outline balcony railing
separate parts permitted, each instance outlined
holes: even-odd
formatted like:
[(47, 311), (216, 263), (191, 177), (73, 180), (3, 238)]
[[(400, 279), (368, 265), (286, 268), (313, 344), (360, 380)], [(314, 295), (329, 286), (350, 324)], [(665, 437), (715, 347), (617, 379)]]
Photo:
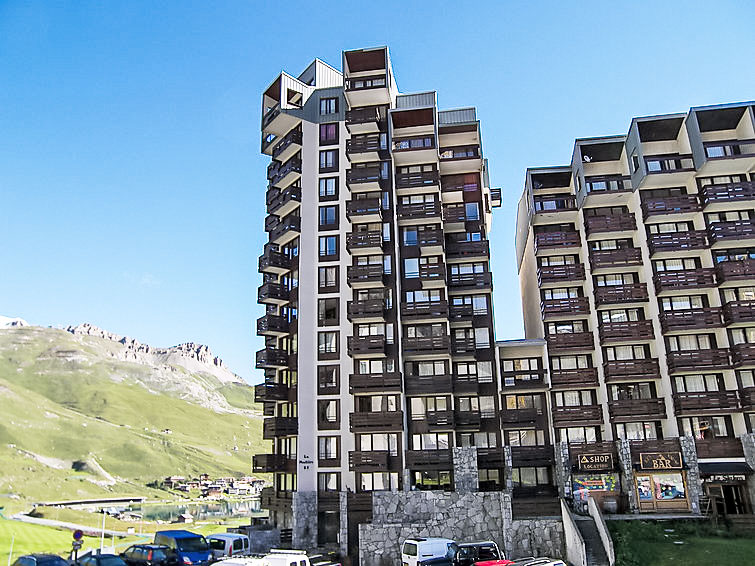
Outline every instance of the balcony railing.
[(444, 242), (444, 234), (442, 230), (438, 229), (426, 229), (417, 232), (417, 238), (413, 238), (405, 237), (403, 244), (405, 246), (443, 246)]
[(286, 350), (269, 347), (256, 352), (256, 366), (258, 369), (287, 367), (289, 365), (290, 355)]
[(740, 394), (739, 396), (741, 405), (744, 410), (749, 412), (755, 410), (755, 387), (745, 387), (740, 390)]
[(454, 412), (454, 420), (456, 427), (471, 427), (479, 429), (482, 421), (482, 414), (478, 411), (457, 411)]
[(349, 470), (354, 471), (366, 472), (375, 471), (388, 471), (389, 465), (390, 451), (379, 451), (349, 451)]
[(715, 277), (715, 270), (712, 268), (695, 268), (697, 269), (657, 272), (653, 279), (656, 292), (673, 291), (681, 289), (696, 288), (704, 288), (716, 286)]
[(377, 318), (385, 318), (387, 309), (386, 300), (378, 298), (376, 299), (370, 299), (350, 301), (347, 304), (347, 317), (349, 321)]
[(359, 412), (350, 414), (350, 426), (351, 432), (374, 431), (383, 431), (402, 430), (403, 426), (403, 411), (384, 411), (382, 412)]
[(349, 385), (350, 393), (355, 394), (373, 392), (392, 392), (401, 390), (401, 375), (397, 372), (391, 373), (359, 374), (351, 374), (349, 377)]
[(347, 125), (365, 124), (374, 123), (378, 124), (384, 121), (384, 117), (381, 113), (379, 107), (369, 106), (371, 107), (354, 108), (356, 109), (347, 110), (345, 116)]
[(699, 249), (704, 249), (708, 247), (708, 235), (706, 231), (688, 231), (671, 233), (655, 234), (650, 235), (648, 239), (648, 244), (651, 256), (656, 253), (681, 251)]
[(296, 390), (295, 388), (282, 383), (267, 382), (255, 386), (254, 390), (255, 394), (255, 402), (260, 403), (275, 401), (286, 401), (291, 399)]
[(268, 109), (262, 118), (261, 124), (263, 129), (268, 125), (280, 114), (281, 110), (280, 102), (274, 106)]
[(431, 301), (408, 303), (401, 303), (401, 315), (405, 318), (448, 318), (448, 302), (444, 300), (442, 301)]
[(345, 81), (346, 91), (354, 91), (374, 89), (387, 87), (386, 73), (354, 78), (346, 78)]
[(426, 354), (441, 353), (448, 353), (450, 342), (449, 336), (445, 335), (440, 336), (404, 338), (402, 340), (403, 349), (405, 353)]
[(695, 443), (698, 459), (707, 458), (729, 459), (734, 458), (744, 458), (744, 452), (741, 440), (737, 438), (719, 437), (706, 440), (696, 440)]
[[(476, 315), (474, 307), (471, 303), (469, 304), (451, 304), (449, 307), (449, 318), (453, 320), (463, 320), (470, 319)], [(488, 314), (486, 312), (479, 314)]]
[(438, 410), (436, 411), (427, 411), (423, 417), (428, 428), (433, 429), (446, 429), (454, 427), (454, 413), (450, 410)]
[(541, 312), (543, 317), (546, 318), (553, 316), (577, 314), (589, 314), (590, 310), (589, 301), (588, 297), (569, 297), (571, 298), (553, 299), (545, 299), (541, 301)]
[(750, 279), (755, 279), (755, 259), (745, 259), (741, 260), (727, 261), (718, 263), (715, 268), (719, 282), (723, 282), (738, 281)]
[(731, 351), (733, 365), (737, 367), (745, 365), (751, 365), (755, 364), (755, 344), (745, 343), (732, 346)]
[(716, 243), (724, 241), (747, 239), (745, 240), (755, 239), (755, 219), (712, 223), (708, 228), (709, 236), (712, 243)]
[(449, 286), (454, 287), (458, 287), (482, 289), (490, 288), (492, 285), (492, 273), (488, 272), (482, 273), (454, 273), (450, 274), (448, 281)]
[(289, 203), (301, 203), (301, 187), (290, 187), (282, 191), (276, 188), (269, 189), (266, 201), (268, 214), (275, 214), (284, 206)]
[(373, 165), (361, 167), (353, 167), (346, 172), (346, 182), (350, 185), (357, 185), (361, 184), (379, 182), (384, 179), (382, 169), (383, 168), (379, 165)]
[(425, 282), (434, 281), (445, 281), (446, 277), (446, 266), (441, 262), (433, 264), (419, 265), (418, 272), (406, 272), (405, 275), (407, 278), (416, 277)]
[(477, 448), (477, 456), (478, 468), (486, 469), (495, 468), (501, 468), (505, 466), (505, 454), (503, 448), (499, 447), (500, 448)]
[(645, 157), (645, 162), (648, 174), (658, 174), (671, 173), (683, 171), (694, 171), (694, 165), (692, 155), (686, 155), (677, 154), (673, 155), (657, 155)]
[(424, 203), (408, 204), (400, 203), (397, 208), (397, 215), (398, 219), (412, 219), (435, 218), (440, 218), (442, 211), (440, 201), (433, 201)]
[(476, 394), (479, 392), (480, 384), (476, 375), (470, 375), (454, 375), (452, 380), (453, 386), (453, 392), (456, 394)]
[(597, 368), (577, 368), (571, 369), (552, 370), (550, 376), (551, 387), (555, 387), (562, 388), (566, 387), (570, 388), (593, 387), (597, 387), (599, 383), (598, 380), (598, 372)]
[(601, 233), (605, 232), (632, 231), (636, 230), (637, 226), (634, 213), (627, 213), (623, 214), (596, 216), (590, 216), (585, 218), (585, 228), (587, 234)]
[(258, 290), (258, 302), (262, 303), (271, 302), (278, 302), (282, 301), (285, 302), (289, 300), (290, 292), (284, 285), (277, 283), (264, 283)]
[(270, 232), (270, 240), (275, 241), (287, 234), (291, 232), (299, 233), (301, 230), (301, 218), (297, 216), (289, 216), (277, 224)]
[(504, 424), (521, 423), (532, 423), (543, 417), (543, 411), (535, 408), (524, 408), (526, 409), (504, 410), (500, 411), (500, 422)]
[(440, 182), (439, 174), (437, 170), (427, 171), (405, 173), (396, 173), (395, 180), (397, 189), (402, 189), (419, 188), (431, 186), (438, 186)]
[(372, 264), (366, 265), (347, 266), (347, 281), (349, 285), (366, 283), (377, 284), (384, 284), (384, 267), (380, 264)]
[(701, 199), (704, 207), (714, 203), (722, 203), (746, 201), (755, 199), (755, 181), (749, 182), (744, 182), (715, 185), (710, 185), (701, 189)]
[(682, 195), (678, 196), (662, 197), (645, 200), (642, 205), (643, 216), (646, 218), (654, 215), (677, 214), (693, 213), (701, 210), (701, 205), (697, 195)]
[(399, 138), (393, 138), (392, 143), (392, 148), (394, 152), (399, 152), (417, 150), (431, 149), (435, 148), (435, 137), (432, 135), (426, 135), (424, 136), (418, 136)]
[(276, 334), (280, 333), (285, 334), (289, 332), (289, 322), (285, 317), (271, 314), (269, 313), (257, 319), (257, 335)]
[(606, 381), (619, 381), (632, 379), (660, 379), (660, 370), (658, 360), (654, 358), (647, 359), (623, 360), (608, 361), (603, 364), (603, 368)]
[[(285, 177), (291, 173), (296, 173), (301, 174), (302, 170), (302, 163), (300, 159), (296, 158), (293, 158), (278, 167), (268, 168), (268, 177), (270, 184), (274, 186), (281, 182)], [(275, 165), (277, 162), (273, 162)]]
[(577, 425), (598, 424), (602, 423), (603, 418), (602, 413), (602, 407), (599, 405), (589, 405), (585, 406), (553, 406), (551, 409), (552, 418), (555, 425), (563, 426), (573, 424)]
[(701, 414), (711, 412), (718, 413), (724, 411), (736, 411), (739, 407), (739, 397), (737, 391), (714, 391), (710, 392), (693, 392), (675, 393), (673, 396), (675, 412), (697, 413)]
[(584, 265), (580, 263), (576, 264), (545, 266), (538, 268), (538, 281), (539, 285), (551, 283), (560, 283), (566, 281), (585, 281), (585, 276)]
[(542, 446), (512, 446), (511, 449), (513, 467), (546, 466), (552, 464), (554, 460), (553, 447), (550, 445)]
[(452, 376), (448, 374), (423, 376), (411, 374), (404, 375), (404, 386), (406, 395), (421, 395), (437, 393), (440, 394), (449, 394), (453, 393), (453, 389)]
[(652, 340), (654, 337), (654, 332), (653, 325), (651, 320), (638, 320), (636, 321), (614, 322), (601, 322), (599, 326), (599, 334), (601, 342), (624, 342), (629, 341)]
[(713, 328), (722, 326), (721, 313), (721, 309), (717, 307), (708, 307), (704, 308), (662, 312), (659, 316), (663, 332), (705, 328)]
[(568, 333), (550, 334), (546, 335), (549, 350), (576, 349), (594, 349), (594, 342), (592, 332), (575, 332), (573, 333)]
[(727, 303), (723, 307), (723, 312), (724, 320), (727, 325), (739, 323), (750, 323), (755, 322), (755, 301), (732, 301)]
[(347, 234), (346, 242), (347, 250), (350, 252), (367, 249), (382, 248), (383, 240), (383, 235), (381, 230), (374, 230), (373, 231), (361, 232), (352, 232)]
[(535, 252), (545, 250), (549, 250), (565, 248), (579, 247), (581, 243), (579, 232), (546, 232), (535, 234)]
[(479, 146), (475, 145), (469, 146), (459, 146), (440, 148), (439, 153), (439, 157), (441, 161), (471, 159), (479, 158), (480, 156)]
[(260, 272), (280, 272), (289, 270), (291, 267), (291, 258), (280, 252), (266, 246), (264, 252), (259, 258), (258, 268)]
[(298, 419), (295, 417), (272, 417), (263, 419), (263, 439), (272, 439), (284, 436), (292, 436), (298, 434)]
[(287, 456), (286, 454), (254, 454), (253, 458), (252, 473), (266, 473), (281, 472), (294, 473), (296, 470), (296, 460)]
[(643, 302), (648, 300), (648, 295), (646, 283), (634, 283), (634, 284), (598, 286), (594, 289), (596, 305), (631, 302)]
[(713, 141), (703, 143), (707, 159), (726, 159), (750, 156), (755, 156), (755, 140), (731, 140), (729, 141)]
[(372, 335), (368, 336), (352, 336), (347, 338), (348, 355), (352, 356), (378, 354), (384, 354), (386, 351), (386, 337), (383, 335)]
[(367, 198), (363, 199), (354, 199), (346, 201), (346, 214), (349, 219), (354, 217), (369, 216), (382, 216), (381, 200), (378, 198)]
[(454, 336), (451, 342), (452, 353), (456, 355), (469, 354), (474, 354), (478, 347), (474, 336), (468, 336), (458, 337)]
[(365, 134), (363, 135), (354, 135), (346, 142), (346, 151), (347, 155), (350, 155), (362, 153), (373, 153), (388, 149), (387, 148), (385, 135), (381, 134)]
[(489, 256), (489, 243), (486, 239), (479, 241), (448, 241), (446, 244), (446, 252), (449, 257), (478, 257)]
[(642, 265), (642, 259), (641, 250), (638, 248), (621, 248), (623, 249), (603, 250), (590, 250), (590, 262), (593, 269), (609, 267), (625, 266)]
[(273, 147), (272, 156), (274, 160), (285, 151), (285, 149), (289, 147), (293, 144), (301, 146), (302, 144), (302, 132), (298, 129), (294, 129), (287, 134)]
[(728, 350), (724, 348), (712, 349), (690, 350), (685, 351), (667, 352), (667, 360), (669, 371), (671, 372), (700, 369), (726, 369), (731, 367), (731, 364)]
[(638, 419), (642, 418), (651, 419), (662, 419), (666, 418), (665, 402), (663, 398), (652, 398), (650, 399), (635, 399), (609, 400), (608, 406), (610, 416), (612, 420)]
[(451, 450), (407, 450), (405, 453), (405, 468), (413, 470), (421, 470), (425, 469), (432, 470), (436, 469), (449, 470), (452, 468), (452, 461)]

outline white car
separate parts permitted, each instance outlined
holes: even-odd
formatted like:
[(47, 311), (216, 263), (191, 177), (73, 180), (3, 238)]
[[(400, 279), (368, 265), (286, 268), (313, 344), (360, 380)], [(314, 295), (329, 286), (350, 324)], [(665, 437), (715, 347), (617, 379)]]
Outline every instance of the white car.
[(206, 537), (215, 560), (218, 560), (225, 557), (240, 556), (246, 556), (250, 554), (250, 542), (248, 536), (236, 533), (221, 533)]
[(450, 547), (456, 547), (456, 542), (450, 539), (433, 537), (423, 538), (418, 538), (405, 539), (401, 547), (401, 554), (402, 566), (417, 566), (419, 562), (434, 558), (441, 558), (447, 556)]

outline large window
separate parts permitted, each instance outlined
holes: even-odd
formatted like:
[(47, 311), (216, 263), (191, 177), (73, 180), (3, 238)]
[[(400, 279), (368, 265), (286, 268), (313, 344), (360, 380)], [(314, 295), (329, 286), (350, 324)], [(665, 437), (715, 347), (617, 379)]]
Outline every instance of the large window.
[(586, 443), (595, 442), (600, 439), (600, 435), (598, 427), (566, 427), (557, 429), (559, 440), (560, 442), (575, 443)]
[(324, 177), (319, 179), (319, 195), (321, 200), (330, 200), (338, 197), (338, 177)]
[(318, 472), (318, 489), (323, 492), (336, 491), (340, 491), (340, 472)]
[(319, 168), (320, 172), (336, 171), (338, 168), (338, 151), (334, 149), (329, 150), (321, 150), (319, 153)]
[(512, 468), (512, 482), (514, 487), (534, 487), (540, 485), (547, 485), (551, 484), (549, 471), (547, 467), (522, 467), (518, 468)]
[(320, 116), (334, 114), (338, 112), (338, 98), (334, 97), (332, 98), (324, 98), (320, 99)]
[(545, 446), (545, 433), (543, 430), (531, 429), (522, 429), (520, 430), (506, 430), (505, 435), (506, 443), (510, 446), (516, 447), (523, 446)]
[(318, 437), (318, 458), (322, 460), (334, 460), (340, 458), (339, 449), (340, 445), (339, 441), (339, 437), (333, 436)]
[(332, 230), (338, 228), (338, 205), (330, 205), (328, 206), (321, 206), (319, 209), (319, 230)]
[(320, 145), (330, 145), (337, 144), (339, 139), (338, 132), (338, 123), (328, 123), (324, 124), (320, 124), (319, 131), (319, 139)]
[(319, 254), (320, 258), (337, 258), (338, 254), (338, 236), (335, 235), (331, 236), (323, 236), (319, 237)]
[(356, 443), (359, 451), (386, 451), (393, 456), (398, 456), (399, 435), (394, 433), (373, 433), (371, 434), (361, 434), (357, 436)]
[(337, 291), (338, 287), (338, 266), (333, 266), (329, 267), (318, 267), (318, 285), (320, 292), (330, 292)]
[(697, 416), (693, 417), (679, 418), (680, 427), (685, 436), (692, 436), (698, 440), (711, 440), (715, 438), (729, 437), (732, 436), (732, 430), (729, 421), (729, 417), (723, 416), (708, 416), (704, 417)]
[(660, 423), (652, 421), (653, 422), (644, 422), (620, 423), (615, 425), (617, 438), (624, 440), (654, 440), (662, 437)]
[(389, 490), (396, 491), (399, 489), (399, 480), (397, 472), (373, 472), (367, 473), (363, 472), (358, 474), (359, 478), (358, 485), (358, 490), (362, 492), (369, 491), (385, 491)]
[(337, 298), (318, 299), (318, 326), (329, 326), (338, 325), (339, 321), (339, 299)]
[(318, 354), (338, 354), (338, 332), (318, 332)]
[(416, 489), (421, 490), (436, 490), (451, 491), (452, 487), (451, 475), (451, 471), (435, 470), (428, 470), (424, 471), (415, 471), (413, 477), (413, 482)]

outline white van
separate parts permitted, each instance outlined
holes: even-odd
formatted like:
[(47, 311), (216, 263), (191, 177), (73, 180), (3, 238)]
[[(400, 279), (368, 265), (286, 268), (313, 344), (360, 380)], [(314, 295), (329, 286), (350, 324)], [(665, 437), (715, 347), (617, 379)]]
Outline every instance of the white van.
[(441, 558), (446, 556), (452, 546), (455, 552), (456, 542), (450, 539), (442, 538), (427, 538), (416, 538), (406, 539), (401, 546), (401, 554), (402, 566), (417, 566), (419, 562), (433, 558)]
[(270, 553), (267, 554), (262, 558), (264, 566), (311, 566), (309, 558), (305, 550), (297, 550), (271, 549)]
[(207, 539), (214, 559), (218, 560), (222, 558), (234, 556), (246, 556), (250, 554), (250, 542), (248, 536), (236, 533), (221, 533), (208, 536)]

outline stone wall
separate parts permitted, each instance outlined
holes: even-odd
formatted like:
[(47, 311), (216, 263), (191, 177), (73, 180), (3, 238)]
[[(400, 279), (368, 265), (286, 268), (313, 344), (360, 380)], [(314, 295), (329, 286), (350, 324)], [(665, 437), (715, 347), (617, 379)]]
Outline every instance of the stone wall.
[(454, 480), (454, 491), (458, 493), (466, 493), (478, 491), (479, 485), (479, 476), (477, 462), (477, 454), (476, 447), (454, 447), (452, 450), (453, 458)]
[(564, 552), (564, 533), (562, 520), (554, 519), (544, 519), (514, 520), (505, 532), (509, 543), (505, 546), (507, 557), (548, 556), (558, 558), (562, 557)]
[[(753, 469), (755, 469), (755, 434), (749, 433), (742, 435), (741, 440), (743, 446), (744, 456), (747, 464)], [(751, 502), (755, 502), (755, 475), (749, 475), (747, 478), (747, 485), (748, 493)]]
[(693, 513), (700, 513), (699, 497), (702, 492), (702, 482), (699, 471), (696, 446), (693, 436), (681, 436), (679, 439), (683, 460), (687, 467), (687, 493), (690, 504), (690, 508)]
[(317, 492), (309, 491), (298, 491), (293, 493), (292, 506), (293, 525), (292, 542), (294, 548), (302, 549), (313, 548), (317, 547), (318, 539), (318, 533), (317, 529), (318, 519), (318, 515)]

